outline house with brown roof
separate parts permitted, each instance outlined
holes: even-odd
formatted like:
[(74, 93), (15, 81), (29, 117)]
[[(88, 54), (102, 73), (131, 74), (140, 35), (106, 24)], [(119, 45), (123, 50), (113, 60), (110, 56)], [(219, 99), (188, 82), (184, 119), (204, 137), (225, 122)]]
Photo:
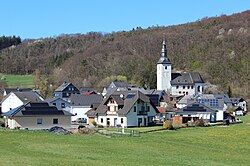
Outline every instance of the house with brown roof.
[(45, 102), (29, 102), (25, 104), (11, 110), (3, 114), (7, 119), (7, 124), (5, 125), (12, 129), (18, 128), (35, 129), (48, 129), (55, 126), (58, 126), (66, 128), (70, 128), (71, 126), (71, 118), (72, 114), (67, 111), (62, 110), (58, 110), (55, 106), (49, 106), (49, 104)]
[[(106, 97), (98, 107), (95, 112), (95, 122), (100, 125), (107, 126), (122, 126), (126, 127), (141, 126), (147, 126), (151, 123), (152, 123), (157, 113), (159, 113), (156, 107), (154, 106), (149, 97), (146, 96), (146, 95), (139, 91), (132, 93), (128, 91), (116, 91), (112, 93), (106, 96)], [(93, 116), (93, 110), (87, 113), (87, 117)]]

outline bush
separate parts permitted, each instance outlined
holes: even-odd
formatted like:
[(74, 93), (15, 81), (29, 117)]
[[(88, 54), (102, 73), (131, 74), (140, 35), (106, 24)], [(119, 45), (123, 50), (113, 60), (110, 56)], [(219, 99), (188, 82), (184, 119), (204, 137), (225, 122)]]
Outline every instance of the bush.
[(203, 119), (199, 119), (195, 121), (195, 126), (198, 127), (204, 127), (205, 125), (205, 121)]
[(97, 124), (94, 120), (92, 123), (96, 128)]
[(165, 121), (163, 124), (163, 128), (170, 130), (173, 130), (174, 129), (173, 124), (173, 122), (171, 121)]

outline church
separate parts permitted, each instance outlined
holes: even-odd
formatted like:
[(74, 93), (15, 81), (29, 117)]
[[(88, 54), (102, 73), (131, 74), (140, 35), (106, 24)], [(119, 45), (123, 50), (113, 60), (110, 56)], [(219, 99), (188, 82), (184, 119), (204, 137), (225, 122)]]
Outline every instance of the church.
[(171, 70), (171, 63), (168, 57), (167, 56), (167, 48), (165, 39), (163, 39), (162, 46), (161, 54), (160, 58), (157, 63), (157, 90), (165, 90), (166, 92), (170, 92), (170, 95), (175, 96), (192, 95), (203, 94), (204, 90), (204, 82), (200, 74), (201, 73), (196, 72), (186, 73), (172, 73)]

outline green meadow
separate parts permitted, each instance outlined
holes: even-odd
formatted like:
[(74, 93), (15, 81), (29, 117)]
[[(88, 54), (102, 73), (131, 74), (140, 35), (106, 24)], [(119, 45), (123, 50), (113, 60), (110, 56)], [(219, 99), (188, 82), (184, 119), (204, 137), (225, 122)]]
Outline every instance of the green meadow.
[(188, 165), (214, 165), (218, 166), (227, 165), (249, 165), (250, 161), (250, 116), (241, 117), (244, 123), (227, 126), (202, 127), (192, 128), (185, 128), (172, 131), (167, 130), (149, 133), (143, 133), (138, 137), (118, 137), (112, 138), (102, 135), (97, 134), (81, 135), (57, 135), (49, 133), (45, 131), (34, 131), (18, 130), (0, 129), (0, 154), (1, 165), (61, 165), (131, 165), (181, 165), (179, 166)]
[(9, 87), (13, 87), (13, 88), (17, 87), (22, 88), (32, 88), (34, 87), (33, 80), (33, 75), (21, 75), (5, 74), (0, 74), (0, 77), (1, 81), (6, 81), (6, 82), (8, 86)]

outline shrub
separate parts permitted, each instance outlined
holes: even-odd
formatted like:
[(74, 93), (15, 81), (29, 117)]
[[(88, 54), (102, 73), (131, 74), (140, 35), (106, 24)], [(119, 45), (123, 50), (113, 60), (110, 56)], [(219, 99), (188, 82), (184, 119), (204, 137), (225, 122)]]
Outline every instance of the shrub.
[(173, 124), (173, 122), (171, 121), (165, 121), (163, 124), (163, 128), (170, 130), (173, 130), (174, 129)]
[(205, 121), (203, 119), (199, 119), (195, 121), (195, 126), (198, 127), (204, 127), (205, 125)]
[(97, 124), (94, 120), (92, 123), (96, 128)]

